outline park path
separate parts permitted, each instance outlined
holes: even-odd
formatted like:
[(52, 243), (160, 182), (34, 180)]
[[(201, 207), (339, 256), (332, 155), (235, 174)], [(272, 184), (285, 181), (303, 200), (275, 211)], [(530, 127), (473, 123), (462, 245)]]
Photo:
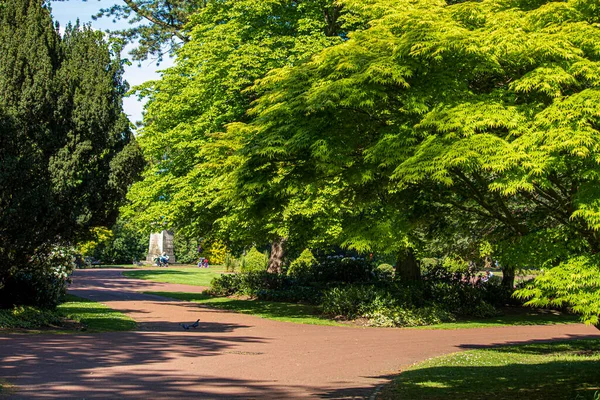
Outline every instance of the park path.
[[(182, 285), (158, 284), (122, 277), (120, 270), (77, 270), (70, 292), (77, 295), (100, 301), (115, 309), (125, 312), (140, 323), (138, 331), (95, 334), (34, 335), (8, 334), (0, 336), (0, 377), (16, 385), (17, 390), (8, 397), (18, 399), (112, 398), (129, 399), (224, 399), (371, 398), (378, 387), (388, 382), (390, 377), (413, 363), (441, 354), (494, 345), (592, 337), (600, 337), (596, 329), (577, 324), (571, 325), (490, 328), (463, 330), (427, 330), (339, 327), (303, 325), (273, 321), (246, 315), (205, 308), (193, 303), (174, 301), (140, 293), (140, 291), (198, 291), (202, 289)], [(199, 318), (201, 323), (196, 330), (183, 330), (177, 323), (194, 321)]]

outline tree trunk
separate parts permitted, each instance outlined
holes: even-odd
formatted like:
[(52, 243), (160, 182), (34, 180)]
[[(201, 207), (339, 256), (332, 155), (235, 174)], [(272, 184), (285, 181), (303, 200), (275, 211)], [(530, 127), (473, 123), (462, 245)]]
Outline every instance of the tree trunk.
[(514, 284), (515, 278), (514, 269), (506, 267), (502, 267), (503, 278), (502, 279), (502, 286), (508, 289), (512, 289), (514, 288)]
[(420, 280), (421, 276), (420, 264), (419, 263), (415, 256), (413, 249), (409, 248), (399, 253), (397, 258), (396, 273), (403, 281), (415, 281)]
[(282, 268), (284, 253), (284, 249), (285, 239), (280, 238), (272, 242), (272, 247), (267, 270), (270, 273), (278, 273), (278, 274), (282, 272)]

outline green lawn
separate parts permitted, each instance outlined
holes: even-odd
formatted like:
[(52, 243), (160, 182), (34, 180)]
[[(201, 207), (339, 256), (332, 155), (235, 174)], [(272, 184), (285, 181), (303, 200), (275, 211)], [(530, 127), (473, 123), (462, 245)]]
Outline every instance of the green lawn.
[[(213, 297), (205, 294), (197, 293), (165, 292), (145, 292), (147, 293), (181, 300), (190, 301), (216, 308), (254, 315), (268, 319), (305, 324), (347, 326), (352, 323), (341, 323), (320, 315), (320, 307), (302, 304), (258, 300), (252, 299), (246, 300), (223, 297)], [(404, 329), (463, 329), (502, 326), (529, 325), (545, 325), (571, 323), (575, 323), (579, 321), (576, 316), (535, 311), (524, 310), (524, 312), (487, 319), (474, 319), (457, 322)]]
[(381, 399), (459, 400), (486, 400), (490, 399), (501, 400), (600, 400), (600, 339), (549, 343), (539, 343), (526, 345), (467, 351), (435, 358), (416, 365), (401, 373), (392, 384), (381, 393)]
[(121, 331), (134, 329), (137, 325), (131, 318), (100, 303), (70, 295), (68, 295), (65, 303), (58, 306), (56, 310), (49, 310), (26, 306), (0, 310), (0, 329), (7, 331), (16, 330), (25, 330), (32, 333), (42, 332), (55, 333), (66, 333), (83, 330), (89, 332)]
[(100, 303), (70, 295), (68, 295), (67, 301), (58, 306), (58, 312), (64, 317), (84, 325), (86, 332), (125, 331), (135, 329), (136, 325), (135, 321), (129, 317)]
[(321, 316), (318, 307), (309, 305), (258, 300), (247, 300), (233, 299), (225, 297), (212, 297), (208, 295), (199, 293), (159, 292), (145, 292), (147, 293), (181, 300), (190, 301), (216, 308), (254, 315), (260, 317), (279, 321), (318, 325), (344, 325), (333, 320)]
[(124, 271), (123, 275), (127, 277), (154, 281), (158, 282), (182, 284), (197, 286), (210, 286), (210, 283), (213, 278), (221, 275), (224, 271), (223, 267), (200, 268), (190, 267), (184, 267), (178, 266), (176, 267), (146, 269), (139, 269), (128, 271)]
[(567, 324), (580, 322), (579, 316), (542, 310), (538, 310), (526, 308), (518, 309), (521, 312), (512, 312), (510, 310), (507, 314), (495, 317), (482, 319), (466, 319), (455, 322), (451, 322), (427, 326), (417, 327), (411, 329), (447, 329), (480, 328), (506, 326), (541, 325)]

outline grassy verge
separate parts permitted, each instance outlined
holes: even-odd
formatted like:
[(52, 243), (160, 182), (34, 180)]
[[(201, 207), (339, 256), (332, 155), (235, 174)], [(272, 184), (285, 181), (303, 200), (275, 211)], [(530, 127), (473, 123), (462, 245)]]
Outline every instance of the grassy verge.
[(600, 340), (580, 340), (567, 342), (543, 343), (469, 351), (435, 358), (416, 365), (405, 371), (387, 388), (380, 395), (381, 399), (460, 400), (464, 399), (475, 400), (492, 398), (498, 400), (562, 400), (596, 400), (600, 398)]
[(548, 325), (579, 323), (579, 316), (544, 310), (538, 310), (526, 308), (517, 308), (519, 309), (509, 311), (505, 314), (500, 316), (482, 319), (466, 319), (455, 322), (451, 322), (427, 326), (415, 327), (410, 329), (463, 329), (482, 328), (506, 326)]
[(68, 295), (67, 301), (58, 307), (58, 311), (63, 317), (83, 325), (87, 332), (125, 331), (135, 329), (136, 325), (135, 321), (129, 317), (100, 303), (70, 295)]
[(4, 396), (7, 396), (13, 393), (14, 393), (14, 386), (5, 380), (0, 378), (0, 398), (4, 398)]
[(277, 302), (258, 300), (247, 300), (233, 299), (225, 297), (212, 297), (208, 295), (199, 293), (159, 292), (145, 292), (147, 293), (180, 300), (190, 301), (215, 308), (253, 315), (267, 319), (304, 324), (323, 325), (344, 325), (321, 316), (318, 307), (307, 305), (281, 302)]
[[(200, 293), (162, 292), (145, 292), (147, 293), (181, 300), (190, 301), (216, 308), (223, 309), (280, 321), (306, 324), (343, 326), (355, 325), (351, 322), (341, 323), (321, 315), (319, 307), (309, 305), (281, 302), (277, 302), (258, 300), (246, 300), (223, 297), (214, 297)], [(531, 310), (523, 310), (522, 312), (486, 319), (474, 319), (457, 322), (404, 329), (464, 329), (505, 326), (532, 325), (550, 325), (555, 324), (578, 323), (577, 316)]]
[(202, 268), (184, 267), (167, 267), (169, 268), (134, 270), (122, 272), (127, 277), (153, 281), (158, 282), (182, 284), (197, 286), (204, 286), (208, 287), (213, 278), (221, 275), (225, 270), (221, 267)]
[(47, 310), (30, 307), (17, 307), (7, 310), (0, 310), (0, 329), (9, 331), (14, 330), (24, 330), (32, 332), (42, 332), (52, 333), (80, 331), (92, 332), (121, 331), (134, 329), (137, 325), (132, 319), (121, 313), (111, 309), (102, 304), (74, 296), (68, 295), (65, 303), (59, 305), (56, 310)]

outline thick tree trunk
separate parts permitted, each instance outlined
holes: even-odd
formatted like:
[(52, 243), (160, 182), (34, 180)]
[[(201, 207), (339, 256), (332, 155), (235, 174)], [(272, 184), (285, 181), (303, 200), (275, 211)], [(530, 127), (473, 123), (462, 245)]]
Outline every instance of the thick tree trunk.
[(504, 267), (502, 267), (503, 278), (502, 279), (502, 286), (503, 286), (508, 289), (513, 289), (514, 287), (515, 277), (514, 270), (510, 268)]
[(403, 281), (415, 281), (420, 279), (421, 275), (420, 264), (416, 258), (413, 250), (409, 248), (399, 253), (397, 258), (396, 273)]
[(282, 273), (282, 267), (284, 255), (284, 249), (285, 239), (280, 238), (272, 242), (272, 247), (267, 270), (270, 273)]

